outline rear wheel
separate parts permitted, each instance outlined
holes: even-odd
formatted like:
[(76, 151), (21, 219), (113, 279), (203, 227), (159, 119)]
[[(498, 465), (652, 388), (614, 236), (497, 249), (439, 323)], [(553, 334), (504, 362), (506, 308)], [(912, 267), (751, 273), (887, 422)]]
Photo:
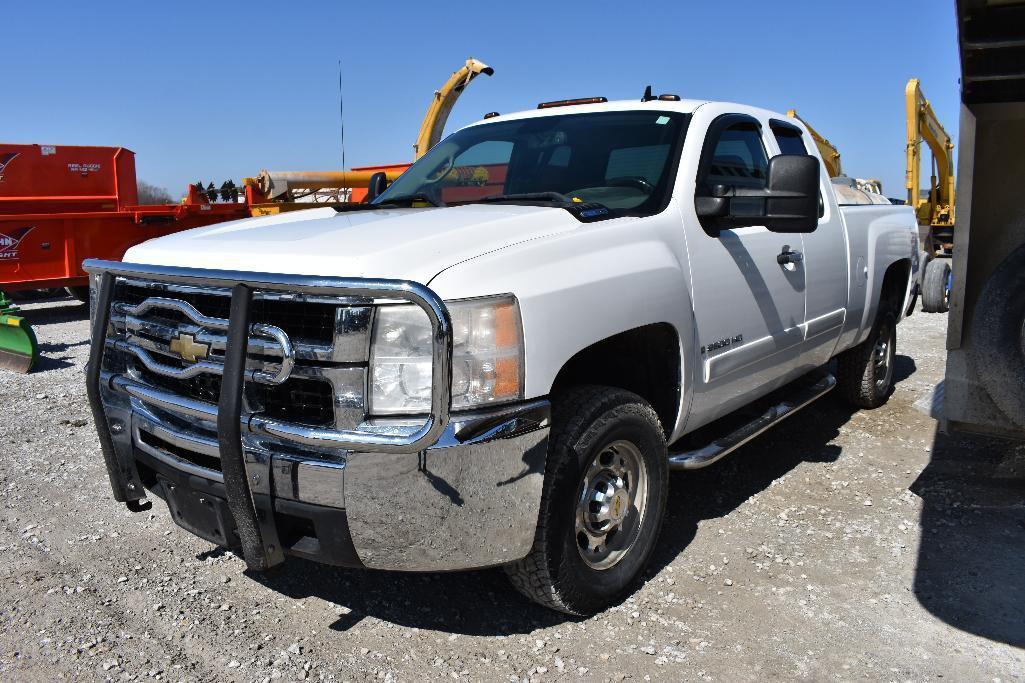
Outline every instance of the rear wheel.
[(604, 387), (584, 387), (570, 390), (553, 401), (553, 420), (543, 494), (534, 545), (528, 557), (505, 567), (512, 583), (522, 594), (551, 609), (578, 615), (592, 614), (614, 602), (628, 590), (648, 562), (658, 536), (664, 512), (668, 483), (666, 444), (662, 428), (652, 407), (637, 395), (619, 389)]
[(837, 385), (840, 392), (849, 403), (860, 408), (875, 408), (884, 404), (888, 399), (893, 383), (893, 369), (896, 352), (896, 315), (890, 310), (879, 312), (870, 336), (862, 343), (840, 354), (837, 359)]
[(949, 311), (949, 305), (951, 270), (949, 260), (937, 258), (930, 261), (926, 266), (923, 284), (923, 311), (933, 313), (943, 313)]

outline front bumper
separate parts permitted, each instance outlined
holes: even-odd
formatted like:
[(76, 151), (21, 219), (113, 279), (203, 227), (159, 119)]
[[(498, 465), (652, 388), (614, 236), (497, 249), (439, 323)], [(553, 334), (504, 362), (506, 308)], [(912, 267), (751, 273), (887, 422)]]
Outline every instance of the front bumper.
[[(333, 565), (407, 571), (434, 571), (472, 569), (503, 564), (525, 556), (533, 544), (546, 462), (551, 405), (546, 401), (535, 401), (502, 408), (454, 416), (437, 445), (418, 454), (348, 453), (335, 460), (272, 452), (266, 444), (252, 444), (247, 457), (268, 460), (271, 479), (268, 489), (275, 533), (284, 554)], [(195, 464), (197, 457), (216, 444), (184, 435), (156, 419), (156, 413), (138, 401), (130, 401), (127, 410), (112, 403), (104, 407), (106, 414), (131, 424), (130, 439), (125, 431), (114, 442), (117, 458), (137, 474), (139, 485), (167, 502), (175, 523), (206, 540), (241, 551), (241, 540), (226, 502), (228, 498), (222, 475)], [(126, 487), (131, 481), (123, 479), (113, 485)]]
[[(240, 550), (250, 568), (260, 570), (280, 564), (288, 554), (336, 564), (398, 570), (452, 570), (492, 566), (524, 557), (533, 543), (545, 467), (550, 407), (545, 400), (450, 415), (451, 322), (443, 302), (427, 288), (412, 282), (293, 278), (286, 276), (172, 269), (87, 261), (84, 267), (97, 278), (87, 390), (115, 498), (134, 510), (147, 509), (146, 491), (165, 498), (176, 522), (201, 537)], [(420, 425), (364, 424), (355, 430), (310, 429), (248, 412), (241, 399), (246, 382), (259, 381), (248, 366), (248, 348), (261, 325), (248, 321), (254, 291), (291, 291), (405, 299), (422, 307), (431, 319), (434, 333), (434, 388), (430, 415)], [(169, 282), (232, 284), (229, 319), (188, 317), (226, 331), (224, 360), (215, 371), (222, 376), (219, 401), (215, 404), (183, 397), (146, 383), (128, 373), (103, 367), (108, 356), (122, 348), (108, 337), (115, 278), (141, 275)]]

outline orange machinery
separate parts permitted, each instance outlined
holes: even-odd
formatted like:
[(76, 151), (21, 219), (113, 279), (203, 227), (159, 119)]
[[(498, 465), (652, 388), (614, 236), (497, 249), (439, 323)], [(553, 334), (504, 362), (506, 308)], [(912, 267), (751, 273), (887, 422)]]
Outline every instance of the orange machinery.
[(85, 258), (121, 259), (128, 248), (152, 238), (191, 228), (251, 215), (242, 203), (210, 203), (205, 195), (190, 187), (189, 196), (180, 204), (138, 205), (134, 152), (120, 147), (68, 146), (0, 144), (0, 290), (10, 291), (64, 287), (77, 288), (88, 284), (80, 265)]

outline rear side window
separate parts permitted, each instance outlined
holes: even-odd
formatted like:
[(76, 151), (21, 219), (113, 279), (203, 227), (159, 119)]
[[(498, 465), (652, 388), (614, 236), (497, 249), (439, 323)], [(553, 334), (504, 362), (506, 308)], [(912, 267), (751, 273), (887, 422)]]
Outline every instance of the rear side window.
[[(791, 124), (774, 120), (771, 124), (771, 129), (779, 147), (782, 155), (808, 155), (809, 152), (805, 143), (802, 131), (797, 127)], [(825, 209), (824, 200), (820, 191), (819, 204), (819, 218), (823, 217)]]
[(773, 133), (782, 154), (787, 155), (807, 155), (808, 151), (800, 131), (796, 129), (782, 128), (773, 127)]
[(722, 185), (752, 187), (765, 187), (768, 160), (759, 129), (753, 124), (741, 122), (724, 129), (716, 143), (706, 178), (707, 185)]

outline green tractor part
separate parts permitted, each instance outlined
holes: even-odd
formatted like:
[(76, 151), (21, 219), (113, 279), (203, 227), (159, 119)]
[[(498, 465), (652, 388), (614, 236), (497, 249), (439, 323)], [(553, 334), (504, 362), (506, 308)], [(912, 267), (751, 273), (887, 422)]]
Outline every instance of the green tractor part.
[(22, 317), (15, 315), (18, 310), (1, 290), (0, 292), (0, 369), (6, 369), (22, 373), (29, 373), (33, 368), (38, 358), (38, 344), (34, 333), (28, 322)]

